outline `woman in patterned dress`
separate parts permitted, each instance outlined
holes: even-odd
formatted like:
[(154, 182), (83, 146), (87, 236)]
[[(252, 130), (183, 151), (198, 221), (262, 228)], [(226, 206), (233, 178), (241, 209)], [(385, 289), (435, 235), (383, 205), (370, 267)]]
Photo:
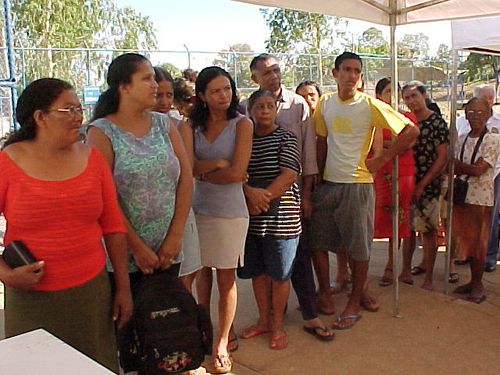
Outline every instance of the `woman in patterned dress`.
[[(467, 103), (465, 109), (466, 117), (471, 127), (470, 134), (461, 136), (457, 143), (454, 162), (455, 173), (457, 177), (463, 178), (467, 176), (468, 188), (464, 204), (453, 204), (452, 228), (461, 244), (460, 249), (463, 253), (462, 258), (470, 257), (471, 281), (458, 287), (453, 292), (467, 295), (468, 300), (477, 303), (484, 301), (486, 297), (482, 281), (482, 277), (485, 267), (485, 260), (491, 222), (494, 196), (493, 171), (500, 153), (500, 135), (491, 133), (486, 129), (486, 123), (491, 113), (491, 108), (488, 101), (474, 97)], [(481, 142), (474, 159), (471, 158), (478, 142)]]
[[(100, 97), (88, 130), (88, 143), (96, 147), (103, 153), (113, 172), (119, 200), (128, 227), (129, 259), (129, 273), (132, 290), (144, 274), (151, 274), (158, 270), (168, 270), (177, 276), (182, 258), (179, 254), (186, 220), (190, 207), (192, 188), (191, 168), (176, 127), (172, 126), (166, 115), (150, 111), (156, 104), (156, 97), (158, 85), (155, 80), (154, 70), (147, 58), (136, 53), (128, 53), (115, 58), (109, 66), (107, 80), (109, 87)], [(128, 356), (133, 348), (133, 331), (129, 330), (118, 331), (118, 340), (120, 352), (120, 361), (125, 372), (137, 370), (132, 356)]]

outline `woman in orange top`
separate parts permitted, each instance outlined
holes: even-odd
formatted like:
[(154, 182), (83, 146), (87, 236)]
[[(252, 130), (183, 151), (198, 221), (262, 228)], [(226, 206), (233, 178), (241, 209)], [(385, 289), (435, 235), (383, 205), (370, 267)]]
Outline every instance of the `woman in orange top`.
[[(131, 316), (132, 305), (127, 268), (126, 229), (122, 219), (110, 170), (100, 153), (79, 142), (83, 111), (77, 95), (71, 85), (58, 79), (44, 78), (31, 83), (20, 96), (16, 110), (16, 118), (21, 127), (6, 143), (5, 149), (0, 154), (0, 213), (4, 214), (7, 224), (4, 242), (6, 246), (14, 240), (22, 240), (38, 260), (36, 263), (12, 269), (0, 258), (0, 279), (6, 287), (5, 328), (8, 337), (42, 327), (113, 371), (119, 370), (113, 320), (117, 321), (120, 329)], [(115, 271), (116, 293), (113, 303), (108, 277), (105, 271), (105, 253), (102, 243), (102, 236)]]

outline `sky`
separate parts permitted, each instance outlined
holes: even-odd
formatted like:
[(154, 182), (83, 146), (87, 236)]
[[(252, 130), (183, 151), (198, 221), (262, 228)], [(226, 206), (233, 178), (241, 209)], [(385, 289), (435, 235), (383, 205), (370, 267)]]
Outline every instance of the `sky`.
[[(148, 16), (154, 24), (160, 50), (173, 51), (197, 51), (216, 52), (227, 48), (231, 45), (241, 43), (248, 43), (255, 52), (263, 52), (265, 48), (265, 41), (269, 36), (269, 31), (259, 6), (227, 0), (115, 0), (119, 6), (130, 6), (143, 15)], [(406, 33), (417, 33), (421, 32), (429, 36), (430, 54), (434, 54), (441, 43), (451, 45), (450, 23), (446, 21), (432, 23), (408, 25), (397, 28), (397, 39), (401, 38)], [(384, 26), (356, 20), (349, 20), (349, 28), (356, 38), (365, 30), (372, 26), (379, 28), (388, 40), (389, 28)], [(170, 56), (170, 61), (176, 65), (185, 63), (186, 59), (184, 53)], [(203, 64), (203, 58), (197, 53), (199, 64)], [(192, 65), (196, 65), (196, 58)]]

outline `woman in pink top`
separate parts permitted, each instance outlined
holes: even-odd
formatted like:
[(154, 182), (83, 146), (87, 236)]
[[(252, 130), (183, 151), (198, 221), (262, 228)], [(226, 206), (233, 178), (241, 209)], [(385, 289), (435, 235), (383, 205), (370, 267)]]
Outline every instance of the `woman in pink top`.
[[(117, 202), (115, 189), (109, 168), (99, 152), (79, 142), (83, 110), (72, 85), (58, 79), (44, 78), (31, 83), (20, 96), (16, 110), (16, 118), (21, 127), (6, 143), (5, 149), (0, 154), (0, 213), (4, 214), (7, 224), (4, 242), (6, 246), (15, 240), (22, 240), (38, 260), (36, 263), (12, 269), (0, 258), (0, 279), (6, 287), (5, 329), (8, 337), (39, 328), (43, 328), (112, 370), (119, 370), (113, 320), (117, 321), (119, 329), (131, 316), (132, 304), (128, 278), (125, 228)], [(117, 291), (113, 303), (108, 277), (105, 271), (105, 253), (102, 243), (103, 236), (113, 265)]]

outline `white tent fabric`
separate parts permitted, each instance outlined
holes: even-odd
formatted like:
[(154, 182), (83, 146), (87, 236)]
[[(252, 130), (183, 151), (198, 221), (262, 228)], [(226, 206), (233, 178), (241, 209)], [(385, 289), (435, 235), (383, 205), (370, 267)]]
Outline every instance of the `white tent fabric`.
[[(463, 18), (480, 17), (487, 15), (500, 14), (500, 0), (396, 0), (398, 11), (396, 24), (400, 25), (412, 23), (447, 20)], [(390, 25), (390, 0), (277, 0), (235, 0), (237, 1), (272, 7), (278, 7), (324, 14), (357, 19), (384, 25)]]
[(500, 17), (486, 17), (477, 19), (455, 20), (451, 22), (452, 38), (452, 48), (458, 50), (465, 50), (485, 53), (500, 54)]

